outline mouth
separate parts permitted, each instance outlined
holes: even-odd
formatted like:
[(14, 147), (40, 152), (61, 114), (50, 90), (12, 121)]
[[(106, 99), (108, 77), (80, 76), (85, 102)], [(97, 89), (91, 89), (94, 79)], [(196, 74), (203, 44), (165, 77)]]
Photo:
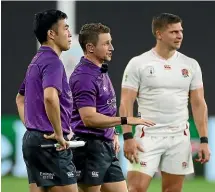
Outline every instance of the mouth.
[(106, 54), (110, 57), (112, 57), (112, 53), (110, 53)]

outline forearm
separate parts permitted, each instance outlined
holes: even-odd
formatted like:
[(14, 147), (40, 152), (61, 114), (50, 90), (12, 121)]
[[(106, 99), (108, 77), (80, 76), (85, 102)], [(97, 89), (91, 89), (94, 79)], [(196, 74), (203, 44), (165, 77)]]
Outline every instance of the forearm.
[[(133, 102), (121, 102), (120, 108), (119, 110), (120, 116), (126, 117), (130, 117), (128, 116), (132, 117), (133, 115)], [(132, 132), (132, 126), (128, 125), (122, 125), (122, 127), (123, 133)]]
[(23, 124), (25, 124), (24, 117), (24, 102), (19, 102), (18, 104), (17, 102), (17, 107), (19, 115), (20, 118)]
[(192, 106), (192, 110), (195, 123), (200, 137), (206, 137), (208, 136), (207, 119), (208, 119), (207, 106), (205, 102), (198, 105), (194, 106)]
[(24, 96), (18, 93), (16, 97), (16, 103), (18, 111), (19, 116), (23, 124), (25, 124), (24, 119)]
[(107, 128), (116, 126), (121, 124), (121, 118), (119, 117), (111, 117), (95, 112), (96, 113), (92, 113), (90, 116), (86, 116), (83, 120), (84, 123), (86, 127), (99, 128)]
[(62, 135), (61, 119), (60, 114), (60, 109), (59, 98), (55, 98), (57, 99), (47, 99), (44, 101), (46, 113), (50, 122), (51, 123), (54, 130), (55, 134), (59, 136)]

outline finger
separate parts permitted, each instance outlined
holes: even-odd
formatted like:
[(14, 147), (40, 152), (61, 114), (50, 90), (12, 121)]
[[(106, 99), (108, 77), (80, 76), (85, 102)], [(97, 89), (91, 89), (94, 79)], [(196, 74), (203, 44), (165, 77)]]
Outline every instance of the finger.
[(146, 122), (145, 122), (142, 124), (148, 127), (152, 126), (154, 126), (150, 124)]
[(144, 120), (144, 124), (148, 126), (154, 126), (155, 124), (156, 123), (146, 120)]
[(151, 121), (147, 120), (146, 123), (152, 126), (156, 125), (157, 124)]
[(140, 152), (144, 152), (144, 150), (138, 143), (137, 148)]
[(204, 155), (204, 160), (203, 158), (204, 162), (202, 163), (205, 163), (209, 161), (210, 157), (210, 153), (207, 151), (203, 151)]
[(198, 160), (201, 161), (202, 159), (202, 150), (198, 152)]
[(116, 153), (119, 153), (120, 149), (120, 146), (118, 144), (116, 147), (116, 151), (115, 149)]
[(133, 155), (132, 154), (128, 154), (128, 156), (127, 156), (129, 161), (131, 162), (129, 163), (133, 163)]
[(135, 153), (133, 156), (136, 163), (139, 163), (138, 153)]
[(54, 135), (53, 134), (51, 135), (44, 134), (44, 136), (43, 134), (44, 138), (49, 139), (54, 139)]
[(64, 147), (60, 147), (56, 148), (57, 151), (61, 151), (64, 150)]
[(116, 149), (116, 143), (114, 141), (113, 144), (114, 149)]

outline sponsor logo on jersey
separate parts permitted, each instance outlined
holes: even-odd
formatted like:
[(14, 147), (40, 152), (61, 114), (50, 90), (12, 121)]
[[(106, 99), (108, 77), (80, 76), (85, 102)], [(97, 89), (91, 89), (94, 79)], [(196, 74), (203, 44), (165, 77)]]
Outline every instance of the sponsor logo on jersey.
[(171, 70), (171, 65), (164, 65), (164, 69), (167, 70)]

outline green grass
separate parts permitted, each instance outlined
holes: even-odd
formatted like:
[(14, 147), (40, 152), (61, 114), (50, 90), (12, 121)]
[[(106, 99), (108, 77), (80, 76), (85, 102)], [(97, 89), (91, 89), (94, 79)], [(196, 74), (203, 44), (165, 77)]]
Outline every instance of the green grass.
[[(2, 188), (1, 192), (29, 192), (28, 189), (28, 182), (26, 179), (22, 179), (8, 176), (6, 177), (2, 177), (1, 183), (2, 187)], [(215, 183), (210, 183), (206, 181), (202, 178), (197, 178), (193, 180), (186, 180), (184, 186), (184, 188), (183, 192), (215, 192)], [(154, 179), (150, 185), (148, 192), (161, 192), (161, 180), (159, 179)]]

